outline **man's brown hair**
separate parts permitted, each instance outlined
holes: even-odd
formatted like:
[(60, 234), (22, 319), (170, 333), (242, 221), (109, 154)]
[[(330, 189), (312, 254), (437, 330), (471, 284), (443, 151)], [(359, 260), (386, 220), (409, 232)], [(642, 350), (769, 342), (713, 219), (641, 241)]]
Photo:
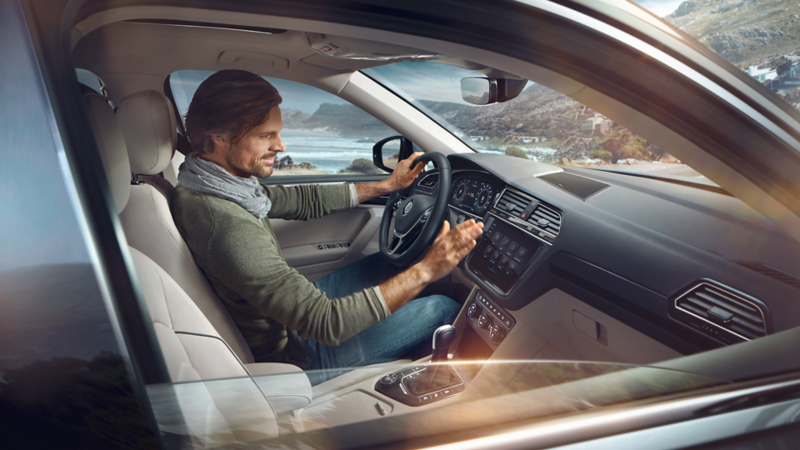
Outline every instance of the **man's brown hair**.
[(194, 95), (185, 118), (187, 136), (194, 150), (203, 153), (209, 153), (213, 151), (212, 136), (223, 136), (233, 144), (237, 142), (253, 129), (268, 119), (271, 110), (282, 102), (282, 98), (275, 87), (258, 75), (242, 70), (224, 70), (215, 73), (201, 83)]

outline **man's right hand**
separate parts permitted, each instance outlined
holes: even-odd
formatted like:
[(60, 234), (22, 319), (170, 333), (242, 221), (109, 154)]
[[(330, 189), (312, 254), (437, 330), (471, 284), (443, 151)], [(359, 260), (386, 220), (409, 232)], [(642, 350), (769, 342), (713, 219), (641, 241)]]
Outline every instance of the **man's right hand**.
[(476, 245), (475, 239), (482, 234), (483, 223), (476, 223), (473, 219), (460, 224), (451, 230), (448, 221), (444, 222), (442, 229), (427, 254), (422, 261), (379, 286), (389, 311), (394, 312), (416, 296), (426, 285), (443, 277), (452, 271), (456, 266)]
[(419, 268), (423, 271), (426, 283), (433, 282), (449, 274), (457, 265), (476, 245), (476, 240), (482, 233), (483, 223), (476, 223), (472, 218), (451, 229), (448, 221), (444, 222), (439, 234), (424, 259), (419, 264)]

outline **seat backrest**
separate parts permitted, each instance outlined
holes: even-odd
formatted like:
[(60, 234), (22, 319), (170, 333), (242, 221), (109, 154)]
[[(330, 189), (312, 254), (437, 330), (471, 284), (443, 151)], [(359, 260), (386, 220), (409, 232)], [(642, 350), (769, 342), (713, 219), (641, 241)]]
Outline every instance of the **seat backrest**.
[(129, 244), (149, 257), (168, 273), (195, 303), (240, 359), (246, 363), (253, 363), (253, 356), (243, 337), (206, 278), (196, 263), (190, 250), (178, 231), (172, 217), (169, 206), (173, 188), (171, 184), (159, 175), (169, 164), (175, 152), (176, 138), (176, 127), (169, 100), (161, 93), (154, 91), (142, 91), (126, 97), (120, 102), (117, 114), (129, 155), (130, 169), (137, 177), (140, 183), (130, 186), (129, 201), (119, 216)]
[[(163, 354), (171, 381), (178, 384), (169, 387), (174, 389), (168, 399), (176, 399), (188, 433), (201, 441), (204, 446), (226, 445), (268, 438), (279, 435), (277, 417), (267, 398), (249, 374), (243, 363), (239, 360), (204, 314), (180, 286), (155, 262), (136, 249), (130, 248), (131, 257), (160, 348)], [(83, 95), (117, 211), (122, 212), (131, 205), (130, 169), (124, 138), (113, 111), (101, 95), (87, 90)], [(150, 399), (157, 410), (160, 399)]]

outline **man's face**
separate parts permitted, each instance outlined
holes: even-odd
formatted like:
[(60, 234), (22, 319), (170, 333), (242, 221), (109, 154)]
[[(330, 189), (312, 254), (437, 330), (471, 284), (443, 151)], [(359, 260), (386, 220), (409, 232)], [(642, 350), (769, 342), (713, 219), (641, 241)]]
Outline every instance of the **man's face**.
[(235, 144), (223, 141), (221, 145), (227, 165), (226, 169), (234, 175), (245, 178), (252, 176), (263, 178), (269, 177), (272, 173), (277, 153), (285, 151), (285, 146), (280, 135), (283, 126), (280, 109), (276, 106), (271, 110), (267, 120), (256, 127)]

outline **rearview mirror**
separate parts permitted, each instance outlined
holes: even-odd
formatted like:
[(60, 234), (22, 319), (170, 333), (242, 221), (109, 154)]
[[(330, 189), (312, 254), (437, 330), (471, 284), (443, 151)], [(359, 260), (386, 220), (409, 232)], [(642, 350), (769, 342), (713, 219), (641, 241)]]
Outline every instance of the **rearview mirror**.
[(499, 102), (504, 102), (515, 98), (522, 92), (528, 81), (524, 79), (519, 80), (500, 78), (484, 78), (470, 77), (461, 79), (462, 99), (466, 102), (478, 105), (486, 105)]
[(378, 167), (388, 172), (393, 172), (399, 162), (408, 157), (413, 153), (413, 143), (408, 139), (402, 136), (391, 136), (380, 141), (373, 146), (373, 163)]

